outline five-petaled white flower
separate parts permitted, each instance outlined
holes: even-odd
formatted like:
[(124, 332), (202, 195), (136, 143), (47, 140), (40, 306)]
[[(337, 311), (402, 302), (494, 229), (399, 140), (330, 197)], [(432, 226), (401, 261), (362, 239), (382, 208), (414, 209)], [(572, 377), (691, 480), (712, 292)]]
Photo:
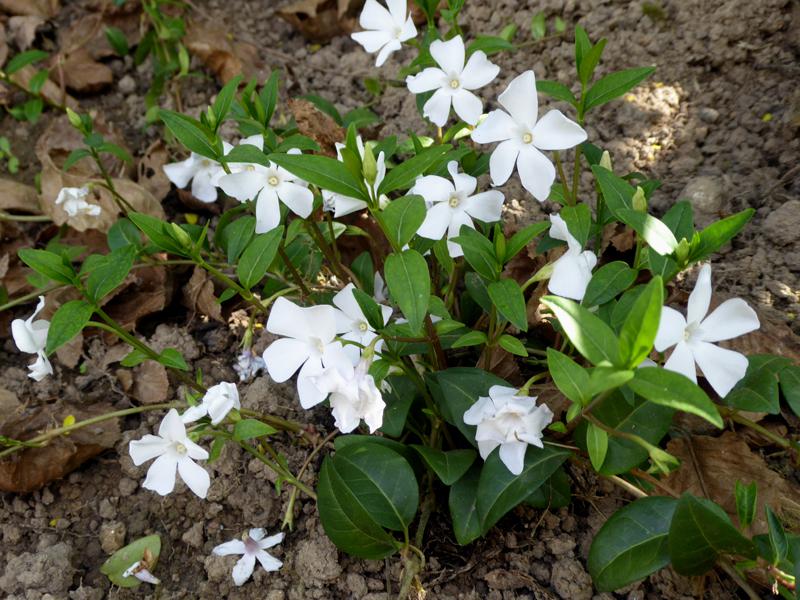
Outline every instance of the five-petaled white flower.
[(363, 418), (372, 434), (382, 426), (385, 404), (372, 376), (368, 372), (370, 361), (363, 358), (355, 367), (349, 364), (338, 365), (325, 370), (323, 374), (314, 378), (315, 385), (329, 396), (329, 400), (336, 427), (343, 433), (348, 433), (354, 430)]
[[(305, 218), (309, 216), (313, 207), (313, 194), (306, 184), (284, 169), (272, 164), (268, 166), (247, 163), (232, 165), (233, 173), (224, 175), (219, 178), (219, 185), (225, 193), (242, 202), (256, 198), (256, 220), (255, 233), (264, 233), (277, 227), (280, 222), (280, 210), (279, 201), (283, 203), (298, 216)], [(243, 139), (240, 143), (253, 145), (261, 149), (263, 148), (263, 136), (258, 135)], [(287, 153), (296, 154), (299, 150), (293, 149)]]
[(580, 242), (569, 232), (566, 222), (557, 214), (550, 215), (551, 226), (549, 232), (550, 237), (567, 242), (568, 250), (553, 263), (552, 272), (548, 284), (549, 291), (557, 295), (573, 299), (580, 302), (583, 298), (588, 284), (592, 277), (591, 273), (597, 262), (597, 256), (591, 251), (583, 251)]
[(82, 215), (95, 217), (100, 215), (102, 210), (99, 205), (86, 202), (90, 192), (89, 187), (85, 186), (80, 188), (72, 188), (66, 187), (61, 189), (55, 201), (56, 206), (60, 204), (69, 217), (74, 217)]
[(576, 123), (570, 120), (558, 110), (551, 110), (538, 121), (538, 103), (534, 71), (529, 70), (516, 77), (497, 99), (506, 111), (498, 109), (491, 111), (472, 133), (472, 140), (481, 144), (500, 142), (490, 157), (490, 173), (494, 185), (502, 185), (508, 180), (516, 164), (523, 187), (539, 201), (545, 201), (548, 197), (556, 175), (553, 163), (540, 150), (563, 150), (576, 146), (587, 139), (586, 132)]
[[(211, 203), (217, 200), (217, 187), (219, 179), (225, 172), (220, 164), (214, 160), (192, 152), (188, 158), (182, 161), (168, 164), (163, 166), (164, 173), (171, 182), (179, 188), (185, 188), (191, 180), (191, 193), (198, 200), (205, 203)], [(231, 144), (223, 141), (223, 151), (226, 155), (232, 148)]]
[(43, 296), (39, 296), (39, 301), (33, 314), (27, 320), (19, 319), (13, 320), (11, 324), (12, 335), (15, 343), (20, 351), (37, 355), (35, 362), (29, 365), (29, 377), (39, 382), (45, 377), (53, 373), (52, 365), (46, 355), (45, 351), (50, 322), (44, 319), (34, 320), (35, 316), (45, 307), (45, 300)]
[(308, 409), (323, 401), (326, 395), (313, 382), (312, 377), (322, 374), (325, 368), (338, 365), (352, 365), (358, 358), (358, 349), (353, 345), (343, 346), (340, 342), (335, 340), (337, 326), (336, 309), (328, 305), (320, 305), (308, 307), (300, 307), (283, 297), (279, 297), (272, 306), (266, 327), (267, 331), (284, 337), (275, 341), (265, 349), (263, 356), (270, 378), (279, 383), (286, 381), (299, 369), (297, 385), (299, 399), (302, 407)]
[(460, 35), (446, 41), (436, 40), (430, 44), (430, 53), (440, 68), (428, 67), (416, 75), (407, 77), (406, 82), (410, 92), (417, 94), (436, 90), (423, 107), (423, 115), (439, 127), (443, 127), (448, 119), (451, 103), (457, 115), (468, 124), (476, 125), (483, 111), (483, 103), (472, 91), (480, 88), (491, 82), (499, 72), (499, 67), (488, 60), (485, 53), (479, 50), (473, 53), (465, 63), (465, 45)]
[(371, 53), (379, 52), (375, 63), (377, 67), (382, 66), (390, 54), (400, 49), (403, 42), (416, 37), (417, 31), (412, 18), (408, 11), (408, 5), (406, 0), (387, 0), (388, 10), (375, 0), (366, 0), (365, 4), (359, 19), (359, 24), (365, 31), (351, 34), (352, 39), (363, 46), (366, 52)]
[[(367, 203), (362, 200), (333, 192), (323, 189), (322, 193), (324, 209), (333, 212), (335, 218), (341, 217), (363, 209), (367, 208)], [(367, 188), (372, 190), (371, 195), (375, 195), (383, 180), (386, 174), (385, 156), (382, 150), (376, 160), (376, 174), (374, 182), (365, 181)], [(365, 146), (360, 136), (357, 136), (356, 141), (357, 146), (360, 157), (363, 161), (365, 150)], [(337, 152), (337, 156), (338, 160), (342, 161), (341, 151), (346, 145), (338, 142), (335, 145)]]
[(696, 285), (688, 300), (686, 318), (679, 312), (667, 306), (663, 307), (654, 346), (657, 351), (662, 352), (671, 347), (676, 346), (663, 368), (683, 374), (696, 383), (696, 363), (709, 384), (720, 397), (725, 397), (738, 381), (746, 375), (748, 359), (740, 353), (717, 346), (712, 343), (734, 338), (758, 329), (760, 325), (756, 312), (743, 300), (739, 298), (726, 300), (707, 316), (712, 292), (711, 283), (711, 266), (705, 263), (700, 271)]
[(208, 452), (189, 439), (183, 422), (176, 409), (170, 409), (163, 419), (159, 427), (158, 436), (147, 434), (142, 439), (130, 441), (129, 452), (134, 464), (138, 466), (154, 458), (156, 459), (149, 468), (143, 486), (163, 496), (172, 492), (175, 484), (176, 469), (182, 479), (193, 492), (201, 498), (205, 498), (210, 484), (210, 478), (207, 471), (193, 461), (209, 459)]
[(463, 414), (463, 421), (469, 425), (477, 425), (476, 439), (481, 457), (485, 460), (493, 450), (499, 446), (499, 457), (513, 475), (519, 475), (523, 470), (525, 455), (528, 444), (543, 448), (542, 432), (553, 419), (553, 412), (545, 405), (536, 406), (536, 397), (518, 396), (518, 390), (505, 386), (495, 385), (490, 388), (488, 397), (480, 397), (476, 403)]
[[(337, 323), (337, 333), (341, 334), (342, 339), (355, 342), (366, 347), (377, 337), (377, 333), (368, 322), (354, 294), (355, 286), (350, 282), (333, 297), (333, 304), (339, 309), (336, 313)], [(392, 307), (379, 304), (384, 326), (392, 315)], [(380, 352), (382, 340), (376, 343), (375, 351)]]
[(240, 409), (241, 407), (238, 390), (235, 384), (226, 382), (222, 382), (209, 388), (203, 397), (201, 403), (197, 405), (189, 407), (182, 415), (182, 421), (185, 423), (193, 422), (207, 415), (209, 416), (213, 425), (219, 424), (232, 409)]
[(477, 184), (477, 179), (465, 173), (459, 173), (457, 161), (452, 161), (447, 164), (453, 183), (444, 178), (434, 175), (419, 177), (409, 193), (421, 195), (429, 206), (425, 219), (417, 232), (419, 236), (435, 240), (441, 239), (446, 231), (448, 241), (447, 245), (451, 257), (463, 256), (463, 251), (458, 243), (449, 240), (454, 237), (458, 236), (463, 225), (474, 228), (472, 217), (488, 223), (500, 220), (504, 196), (499, 190), (491, 190), (473, 195)]
[(122, 573), (122, 577), (134, 577), (140, 581), (156, 585), (158, 585), (162, 582), (152, 574), (144, 563), (144, 561), (136, 561)]
[(232, 575), (235, 585), (241, 586), (250, 578), (254, 570), (256, 559), (266, 571), (277, 571), (282, 566), (282, 562), (269, 554), (265, 550), (278, 544), (284, 539), (284, 533), (280, 533), (266, 537), (264, 528), (252, 528), (244, 535), (242, 540), (235, 539), (216, 546), (212, 551), (213, 555), (222, 556), (237, 554), (242, 555), (233, 568)]

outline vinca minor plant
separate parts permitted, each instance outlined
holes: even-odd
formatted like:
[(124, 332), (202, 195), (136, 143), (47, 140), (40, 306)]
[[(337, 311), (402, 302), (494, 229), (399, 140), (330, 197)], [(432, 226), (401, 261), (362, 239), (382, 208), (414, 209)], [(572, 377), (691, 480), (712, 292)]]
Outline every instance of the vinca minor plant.
[[(488, 55), (508, 48), (505, 38), (465, 39), (457, 22), (464, 0), (448, 0), (440, 31), (436, 26), (437, 1), (416, 0), (428, 21), (420, 38), (404, 0), (367, 0), (354, 39), (383, 64), (404, 44), (416, 52), (402, 72), (421, 112), (420, 129), (406, 137), (364, 139), (353, 123), (331, 157), (280, 114), (277, 72), (262, 85), (231, 80), (198, 119), (163, 109), (158, 116), (190, 156), (165, 168), (166, 176), (205, 203), (234, 198), (233, 206), (209, 221), (182, 225), (135, 212), (119, 197), (122, 216), (108, 232), (109, 254), (87, 256), (80, 265), (58, 250), (26, 249), (18, 253), (44, 284), (74, 287), (77, 298), (61, 305), (50, 320), (18, 319), (11, 325), (19, 350), (35, 355), (30, 376), (38, 380), (53, 372), (48, 357), (84, 329), (112, 332), (131, 346), (124, 367), (152, 359), (171, 369), (184, 386), (181, 401), (108, 413), (101, 419), (150, 410), (166, 411), (158, 431), (129, 443), (133, 462), (149, 466), (143, 486), (161, 495), (173, 492), (178, 477), (201, 498), (213, 482), (203, 465), (214, 461), (225, 444), (237, 445), (277, 473), (276, 487), (289, 495), (283, 526), (291, 528), (297, 495), (316, 499), (322, 526), (340, 550), (370, 560), (398, 555), (404, 566), (401, 597), (419, 582), (425, 534), (432, 515), (445, 516), (459, 545), (479, 539), (520, 503), (543, 508), (569, 505), (571, 470), (591, 469), (635, 497), (600, 528), (589, 553), (589, 570), (599, 591), (619, 589), (670, 564), (680, 573), (694, 576), (719, 566), (752, 596), (748, 574), (793, 598), (800, 545), (768, 509), (769, 535), (749, 537), (755, 510), (755, 487), (736, 484), (739, 526), (712, 500), (672, 492), (661, 479), (684, 466), (664, 449), (676, 414), (688, 413), (721, 430), (729, 422), (756, 429), (775, 444), (796, 454), (797, 444), (748, 420), (747, 410), (778, 414), (782, 399), (797, 413), (800, 370), (785, 357), (746, 356), (716, 344), (759, 329), (757, 314), (740, 298), (713, 307), (713, 255), (749, 223), (750, 208), (696, 230), (689, 202), (676, 201), (660, 219), (648, 211), (649, 198), (661, 183), (640, 173), (620, 173), (584, 128), (598, 107), (619, 98), (653, 73), (647, 66), (595, 76), (606, 41), (592, 43), (583, 28), (575, 27), (575, 85), (540, 80), (532, 70), (517, 73), (496, 100), (483, 91), (501, 72)], [(329, 406), (336, 429), (321, 440), (305, 424), (255, 412), (242, 405), (235, 381), (208, 387), (175, 348), (156, 351), (105, 314), (103, 302), (138, 264), (169, 266), (175, 262), (203, 269), (224, 289), (218, 301), (246, 307), (249, 323), (236, 364), (243, 381), (258, 375), (295, 386), (300, 407)], [(237, 586), (249, 579), (257, 559), (269, 571), (281, 565), (264, 550), (283, 539), (255, 526), (248, 534), (215, 547), (215, 554), (243, 556), (232, 570)], [(550, 218), (513, 230), (504, 220), (503, 183), (518, 176), (528, 203), (549, 201)], [(152, 574), (160, 542), (154, 550), (139, 544), (116, 562), (115, 582), (159, 581)], [(285, 431), (308, 445), (308, 459), (295, 473), (271, 443)], [(630, 233), (632, 251), (610, 255), (603, 234), (618, 227)], [(698, 279), (685, 307), (669, 298), (677, 276)], [(263, 326), (276, 337), (260, 357), (251, 351), (253, 328)], [(25, 444), (41, 444), (90, 422), (85, 420), (43, 433)], [(315, 489), (302, 481), (313, 458), (324, 455)], [(240, 140), (222, 139), (222, 124), (233, 119), (239, 126)], [(75, 211), (93, 211), (80, 194), (64, 191)], [(539, 110), (548, 97), (565, 109)], [(540, 393), (552, 383), (558, 391), (557, 399)], [(87, 121), (76, 117), (74, 125), (86, 133)], [(22, 448), (10, 442), (2, 457)], [(587, 170), (594, 185), (580, 186)]]

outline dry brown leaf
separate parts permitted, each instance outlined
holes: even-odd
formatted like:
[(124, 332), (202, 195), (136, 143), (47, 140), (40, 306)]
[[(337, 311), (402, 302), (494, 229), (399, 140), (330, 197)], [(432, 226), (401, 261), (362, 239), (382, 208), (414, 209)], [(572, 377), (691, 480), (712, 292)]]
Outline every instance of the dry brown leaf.
[(4, 65), (8, 57), (9, 51), (6, 32), (5, 27), (0, 26), (0, 68)]
[(502, 348), (498, 347), (489, 348), (485, 347), (476, 365), (478, 368), (486, 370), (511, 383), (522, 385), (523, 381), (516, 357)]
[(192, 318), (197, 312), (220, 322), (225, 322), (222, 317), (221, 306), (218, 302), (214, 294), (214, 285), (213, 281), (205, 270), (196, 266), (189, 281), (183, 288), (184, 305), (190, 310)]
[(364, 0), (299, 0), (279, 10), (277, 14), (296, 28), (306, 38), (317, 43), (326, 43), (336, 36), (350, 33), (354, 30), (357, 23), (357, 17)]
[[(104, 450), (113, 446), (120, 436), (118, 419), (111, 419), (72, 431), (69, 437), (58, 437), (44, 447), (23, 449), (0, 462), (0, 490), (11, 492), (29, 492), (39, 489), (51, 481), (61, 478)], [(2, 415), (0, 423), (0, 434), (19, 440), (28, 440), (50, 429), (61, 426), (66, 417), (72, 415), (78, 421), (110, 411), (109, 406), (95, 406), (88, 410), (82, 407), (61, 404), (56, 406), (45, 406)]]
[(58, 42), (60, 50), (63, 54), (68, 54), (80, 48), (85, 48), (91, 57), (96, 60), (109, 57), (116, 54), (109, 43), (105, 32), (107, 27), (114, 27), (122, 31), (129, 45), (134, 46), (141, 40), (140, 22), (141, 8), (139, 2), (127, 2), (121, 7), (104, 7), (75, 21), (67, 28), (58, 28)]
[[(96, 93), (108, 87), (113, 81), (113, 73), (108, 66), (93, 59), (89, 52), (86, 48), (79, 48), (66, 56), (61, 66), (65, 84), (70, 89), (79, 93)], [(60, 76), (59, 71), (55, 70), (51, 74), (51, 79), (57, 81)]]
[(157, 140), (147, 148), (143, 156), (138, 163), (138, 183), (146, 189), (159, 201), (163, 200), (172, 188), (169, 180), (164, 172), (163, 167), (169, 159), (167, 150), (162, 140)]
[[(40, 94), (47, 102), (56, 106), (66, 106), (78, 111), (79, 106), (78, 101), (64, 90), (63, 90), (53, 81), (48, 79), (44, 83), (40, 90)], [(29, 84), (31, 79), (36, 75), (39, 70), (36, 66), (28, 65), (8, 77), (12, 82), (24, 89), (29, 90)], [(57, 72), (56, 68), (53, 72)]]
[(60, 363), (66, 367), (72, 369), (77, 366), (82, 356), (83, 342), (84, 341), (83, 334), (79, 332), (76, 336), (56, 350), (56, 354)]
[(260, 82), (265, 80), (268, 75), (268, 68), (260, 58), (256, 46), (250, 43), (232, 40), (229, 32), (213, 23), (203, 23), (195, 21), (190, 21), (183, 41), (187, 49), (201, 61), (210, 70), (215, 74), (221, 83), (225, 84), (237, 75), (241, 74), (246, 81), (254, 77)]
[(37, 194), (35, 188), (8, 179), (0, 178), (0, 210), (9, 211), (20, 211), (35, 214), (41, 213)]
[(134, 377), (133, 396), (143, 404), (158, 404), (166, 401), (169, 395), (169, 382), (166, 369), (163, 365), (154, 361), (149, 360), (134, 368)]
[(60, 4), (59, 0), (0, 0), (0, 8), (6, 12), (13, 15), (22, 15), (35, 16), (49, 18), (56, 16), (60, 9)]
[(135, 329), (136, 325), (141, 318), (160, 311), (164, 309), (172, 295), (172, 286), (170, 274), (164, 267), (153, 266), (135, 269), (131, 271), (124, 283), (111, 297), (106, 299), (103, 310), (125, 329), (130, 331)]
[[(758, 486), (758, 506), (754, 528), (757, 533), (767, 531), (763, 505), (767, 505), (784, 517), (785, 521), (793, 526), (800, 523), (800, 488), (773, 471), (759, 454), (754, 453), (737, 433), (727, 431), (721, 437), (693, 436), (689, 438), (675, 438), (668, 443), (666, 451), (682, 460), (682, 468), (672, 473), (663, 482), (679, 494), (687, 490), (698, 497), (708, 497), (724, 508), (730, 515), (735, 516), (734, 482), (738, 480), (745, 484), (755, 482)], [(694, 465), (693, 455), (696, 459), (697, 469)]]
[(318, 144), (324, 153), (332, 157), (337, 155), (335, 144), (344, 140), (346, 131), (341, 127), (328, 115), (322, 112), (312, 103), (303, 99), (289, 99), (288, 106), (294, 117), (298, 127), (299, 133), (312, 139)]
[(8, 36), (13, 39), (16, 45), (21, 51), (25, 51), (32, 45), (36, 35), (37, 29), (47, 21), (41, 16), (14, 16), (9, 19), (8, 24)]

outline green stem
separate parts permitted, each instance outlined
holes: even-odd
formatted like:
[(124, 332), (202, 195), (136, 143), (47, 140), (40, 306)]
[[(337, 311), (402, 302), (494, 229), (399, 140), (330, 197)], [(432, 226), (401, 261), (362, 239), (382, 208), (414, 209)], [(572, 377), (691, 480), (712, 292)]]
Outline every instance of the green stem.
[(789, 450), (793, 450), (800, 454), (800, 444), (788, 439), (781, 437), (755, 422), (741, 415), (734, 409), (719, 406), (718, 408), (722, 416), (729, 418), (733, 421), (749, 428), (758, 433), (777, 445)]
[(37, 299), (41, 295), (45, 295), (51, 292), (65, 288), (70, 287), (66, 285), (54, 285), (44, 289), (35, 291), (10, 300), (4, 304), (0, 305), (0, 313), (15, 306), (26, 303), (31, 300)]
[(310, 293), (301, 276), (292, 263), (283, 246), (283, 242), (279, 245), (278, 253), (287, 269), (289, 270), (291, 276), (304, 298), (310, 295)]
[(128, 214), (128, 212), (135, 212), (135, 210), (129, 202), (117, 192), (116, 188), (110, 175), (103, 164), (100, 155), (94, 147), (89, 147), (90, 153), (96, 164), (105, 183), (105, 186), (111, 194), (123, 214)]
[(254, 294), (237, 283), (218, 269), (208, 263), (200, 257), (197, 257), (197, 264), (210, 273), (214, 277), (224, 284), (225, 286), (234, 290), (247, 302), (263, 314), (268, 314), (269, 310), (256, 298)]
[[(328, 262), (329, 262), (334, 273), (345, 282), (351, 280), (350, 274), (346, 273), (344, 267), (337, 258), (330, 244), (329, 245), (315, 223), (304, 219), (304, 226), (314, 240)], [(330, 230), (331, 234), (331, 238), (333, 241), (333, 231), (331, 226)]]
[(575, 203), (575, 199), (571, 195), (568, 183), (565, 174), (559, 151), (554, 151), (554, 160), (559, 178), (561, 181), (565, 200), (568, 206), (573, 206)]
[(14, 215), (0, 209), (0, 221), (30, 222), (47, 222), (52, 221), (51, 217), (44, 215)]
[(256, 449), (243, 441), (240, 441), (239, 444), (243, 449), (281, 476), (289, 483), (304, 493), (311, 498), (315, 500), (317, 499), (316, 493), (307, 486), (296, 479), (290, 472), (285, 469), (278, 463), (274, 463)]
[(580, 179), (580, 161), (582, 153), (582, 146), (578, 144), (575, 154), (575, 158), (572, 181), (572, 188), (571, 195), (577, 204), (578, 198), (578, 194)]

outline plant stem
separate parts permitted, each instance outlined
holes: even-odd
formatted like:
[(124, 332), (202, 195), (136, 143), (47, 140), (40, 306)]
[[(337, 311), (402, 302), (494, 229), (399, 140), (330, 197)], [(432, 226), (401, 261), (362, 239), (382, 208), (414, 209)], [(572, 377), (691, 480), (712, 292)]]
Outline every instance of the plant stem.
[(311, 498), (315, 500), (317, 499), (315, 492), (295, 478), (290, 472), (285, 469), (278, 463), (274, 463), (268, 459), (263, 454), (253, 447), (243, 441), (238, 442), (242, 448), (250, 454), (255, 457), (282, 477), (289, 483), (304, 493)]
[(561, 180), (565, 200), (568, 206), (573, 206), (576, 200), (572, 197), (566, 177), (560, 155), (559, 151), (554, 151), (554, 160), (560, 180)]
[(292, 278), (297, 286), (301, 291), (301, 293), (304, 298), (310, 295), (310, 293), (301, 276), (292, 263), (283, 246), (283, 242), (282, 242), (278, 249), (278, 253), (287, 269), (288, 269)]
[(577, 204), (578, 198), (578, 194), (580, 179), (580, 167), (581, 163), (580, 161), (582, 154), (582, 146), (578, 145), (575, 152), (574, 164), (572, 182), (572, 188), (571, 195)]
[(70, 286), (58, 284), (41, 290), (38, 290), (10, 300), (4, 304), (0, 305), (0, 312), (2, 312), (18, 305), (23, 304), (40, 296), (60, 289), (69, 287)]
[(235, 290), (247, 302), (263, 314), (269, 314), (269, 310), (256, 298), (254, 294), (237, 283), (232, 279), (226, 275), (220, 270), (212, 266), (200, 257), (197, 257), (197, 264), (204, 269), (221, 282), (227, 287)]
[(723, 417), (728, 417), (733, 421), (751, 429), (763, 436), (772, 442), (786, 449), (793, 450), (800, 454), (800, 444), (788, 439), (786, 439), (772, 432), (755, 422), (741, 415), (735, 409), (731, 409), (726, 407), (718, 406), (719, 411)]
[[(304, 226), (314, 240), (325, 257), (329, 262), (334, 273), (345, 282), (350, 281), (355, 281), (351, 273), (346, 272), (345, 268), (337, 258), (332, 248), (336, 243), (328, 244), (315, 222), (304, 220)], [(330, 231), (333, 241), (333, 230), (331, 225)]]
[(718, 564), (726, 573), (740, 588), (744, 592), (745, 592), (750, 600), (759, 600), (761, 597), (753, 589), (730, 561), (727, 557), (720, 556), (718, 560)]
[(48, 215), (14, 215), (0, 209), (0, 221), (30, 222), (48, 222), (52, 220)]

